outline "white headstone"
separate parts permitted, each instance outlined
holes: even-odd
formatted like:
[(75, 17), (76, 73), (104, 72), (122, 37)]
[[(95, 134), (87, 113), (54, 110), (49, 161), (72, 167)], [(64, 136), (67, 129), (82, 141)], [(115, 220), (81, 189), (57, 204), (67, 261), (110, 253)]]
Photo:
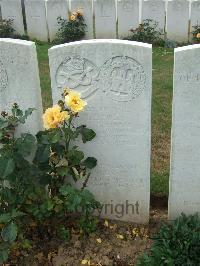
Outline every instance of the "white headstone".
[(200, 69), (200, 45), (194, 45), (175, 49), (174, 85), (173, 108), (172, 136), (171, 161), (170, 185), (169, 204), (169, 218), (173, 219), (179, 216), (182, 212), (188, 215), (200, 212), (200, 133)]
[(130, 30), (133, 29), (137, 28), (139, 24), (139, 0), (118, 0), (118, 4), (117, 8), (118, 14), (118, 34), (119, 38), (128, 36), (129, 34), (130, 36)]
[(191, 26), (194, 26), (199, 25), (200, 27), (200, 0), (196, 0), (198, 1), (192, 1), (191, 6)]
[[(88, 189), (93, 192), (96, 198), (104, 204), (101, 215), (108, 218), (135, 222), (140, 223), (147, 223), (149, 218), (150, 178), (151, 107), (152, 53), (151, 45), (141, 43), (118, 40), (91, 40), (56, 46), (49, 50), (50, 68), (52, 83), (52, 91), (54, 104), (59, 99), (64, 87), (69, 87), (82, 93), (82, 96), (87, 100), (88, 104), (86, 110), (80, 114), (80, 124), (85, 124), (96, 131), (97, 135), (94, 141), (86, 144), (82, 147), (88, 156), (95, 156), (98, 160), (98, 166), (93, 170), (91, 178), (88, 184)], [(77, 68), (80, 75), (77, 75)]]
[(84, 15), (85, 22), (87, 26), (85, 39), (92, 39), (94, 38), (93, 27), (93, 15), (92, 0), (71, 0), (71, 11), (73, 12), (79, 9), (83, 12), (83, 17)]
[(167, 18), (167, 38), (171, 40), (174, 40), (178, 42), (186, 42), (188, 41), (189, 21), (189, 1), (187, 0), (171, 0), (173, 1), (168, 1)]
[(95, 25), (95, 34), (97, 39), (116, 38), (116, 9), (115, 0), (94, 0), (94, 5)]
[(24, 33), (23, 17), (22, 13), (21, 0), (1, 0), (0, 3), (1, 9), (2, 19), (12, 19), (13, 21), (13, 27), (18, 34), (23, 35)]
[(68, 1), (66, 0), (47, 0), (46, 4), (47, 10), (47, 22), (48, 26), (49, 34), (50, 41), (53, 41), (55, 38), (59, 27), (58, 23), (57, 18), (60, 17), (64, 19), (68, 19), (68, 11), (69, 13), (68, 6)]
[(29, 37), (33, 39), (37, 39), (41, 41), (48, 41), (48, 34), (46, 17), (46, 13), (45, 0), (25, 0), (25, 11), (26, 15), (27, 29)]
[(165, 24), (165, 0), (143, 0), (142, 11), (142, 20), (149, 19), (151, 19), (157, 22), (158, 23), (158, 27), (164, 32)]
[(33, 112), (32, 116), (28, 119), (26, 124), (21, 128), (22, 132), (30, 132), (34, 134), (41, 130), (42, 126), (41, 118), (42, 116), (42, 105), (38, 66), (36, 48), (34, 43), (26, 41), (9, 39), (0, 39), (0, 112), (4, 110), (9, 111), (13, 103), (17, 103), (24, 111), (29, 108), (36, 108), (37, 110)]

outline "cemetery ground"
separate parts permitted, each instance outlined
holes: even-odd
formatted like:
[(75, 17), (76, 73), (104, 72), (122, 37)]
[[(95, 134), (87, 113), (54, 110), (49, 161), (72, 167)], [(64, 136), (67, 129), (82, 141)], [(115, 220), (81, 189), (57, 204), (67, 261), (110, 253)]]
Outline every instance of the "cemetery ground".
[[(151, 176), (151, 193), (153, 202), (162, 206), (167, 204), (168, 189), (170, 150), (171, 119), (171, 110), (173, 83), (173, 60), (174, 54), (173, 49), (169, 49), (157, 47), (153, 49), (153, 84), (152, 107), (152, 153)], [(38, 44), (37, 46), (40, 74), (42, 92), (43, 104), (44, 110), (51, 105), (52, 101), (50, 91), (51, 84), (50, 83), (50, 79), (48, 59), (48, 50), (51, 46), (48, 44)]]
[(64, 242), (53, 237), (49, 242), (48, 236), (40, 236), (36, 229), (32, 228), (32, 236), (33, 236), (31, 249), (29, 249), (27, 254), (26, 251), (18, 252), (20, 251), (12, 252), (11, 264), (7, 264), (4, 266), (12, 266), (17, 265), (22, 266), (78, 266), (82, 265), (99, 266), (132, 266), (136, 265), (138, 257), (142, 255), (145, 251), (149, 250), (153, 242), (152, 236), (154, 236), (159, 230), (162, 224), (162, 221), (167, 221), (167, 212), (164, 210), (154, 210), (151, 211), (149, 225), (141, 226), (131, 223), (126, 223), (114, 221), (101, 220), (99, 223), (96, 231), (88, 236), (82, 236), (79, 230), (72, 230), (70, 240)]

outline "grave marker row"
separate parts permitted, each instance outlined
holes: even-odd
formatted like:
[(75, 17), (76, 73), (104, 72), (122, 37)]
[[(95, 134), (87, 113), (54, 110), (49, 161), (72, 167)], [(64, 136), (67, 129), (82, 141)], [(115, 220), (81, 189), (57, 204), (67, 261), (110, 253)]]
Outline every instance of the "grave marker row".
[[(200, 0), (24, 0), (27, 26), (29, 36), (43, 41), (48, 41), (48, 37), (52, 41), (55, 39), (58, 28), (57, 19), (60, 16), (65, 19), (69, 19), (69, 11), (74, 11), (79, 8), (83, 11), (84, 16), (87, 27), (86, 39), (99, 38), (123, 38), (130, 34), (130, 29), (136, 29), (141, 21), (147, 19), (152, 19), (158, 22), (158, 27), (164, 32), (166, 31), (167, 39), (174, 40), (180, 42), (188, 42), (189, 34), (192, 30), (192, 26), (197, 25), (200, 21), (200, 14), (199, 10), (200, 4)], [(2, 18), (10, 18), (14, 19), (14, 26), (17, 33), (24, 34), (23, 17), (22, 15), (21, 0), (0, 0), (0, 7), (2, 15)], [(190, 24), (189, 19), (191, 19)]]

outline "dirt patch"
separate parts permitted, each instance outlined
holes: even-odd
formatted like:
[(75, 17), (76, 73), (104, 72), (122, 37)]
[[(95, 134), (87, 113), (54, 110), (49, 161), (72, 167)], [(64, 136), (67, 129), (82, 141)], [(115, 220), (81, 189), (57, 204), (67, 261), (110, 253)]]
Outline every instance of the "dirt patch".
[(50, 241), (46, 240), (35, 242), (31, 251), (29, 251), (29, 255), (21, 253), (12, 255), (12, 263), (7, 265), (34, 266), (76, 266), (80, 265), (107, 266), (113, 266), (111, 265), (122, 266), (135, 265), (136, 258), (151, 246), (152, 242), (151, 238), (160, 227), (162, 221), (166, 221), (167, 217), (167, 213), (165, 209), (153, 209), (151, 211), (150, 222), (148, 226), (140, 226), (130, 223), (117, 222), (104, 220), (100, 221), (97, 231), (86, 238), (81, 236), (80, 232), (72, 230), (71, 239), (67, 244), (64, 244), (55, 239)]
[(155, 195), (151, 195), (151, 199), (150, 202), (152, 209), (159, 209), (161, 212), (161, 210), (165, 211), (163, 210), (167, 209), (168, 205), (168, 197), (165, 196), (164, 198), (163, 196), (161, 197)]

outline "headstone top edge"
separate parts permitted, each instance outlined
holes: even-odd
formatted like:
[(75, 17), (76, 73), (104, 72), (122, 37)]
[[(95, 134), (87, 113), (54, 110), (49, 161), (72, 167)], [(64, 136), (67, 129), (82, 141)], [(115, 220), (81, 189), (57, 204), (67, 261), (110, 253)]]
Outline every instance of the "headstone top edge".
[[(167, 3), (172, 2), (190, 2), (190, 0), (165, 0), (169, 2)], [(192, 1), (193, 1), (194, 0), (192, 0)]]
[(200, 49), (200, 44), (193, 44), (195, 45), (190, 45), (177, 48), (175, 48), (175, 53), (182, 52), (182, 51), (186, 51), (196, 49)]
[[(153, 1), (160, 3), (161, 2), (166, 2), (167, 0), (153, 0)], [(145, 2), (151, 2), (152, 0), (143, 0)], [(172, 0), (168, 0), (169, 1), (170, 1)]]
[(152, 49), (152, 45), (150, 44), (138, 42), (132, 41), (123, 40), (111, 39), (94, 39), (90, 40), (86, 40), (74, 42), (68, 43), (63, 44), (54, 46), (48, 50), (51, 51), (61, 48), (73, 46), (76, 46), (84, 44), (122, 44), (126, 45), (137, 46), (139, 47)]
[[(47, 2), (62, 2), (60, 1), (60, 0), (44, 0)], [(62, 0), (62, 1), (63, 2), (67, 2), (65, 3), (68, 4), (68, 0)], [(72, 1), (73, 0), (71, 0), (71, 1)]]
[(21, 40), (17, 39), (5, 38), (0, 38), (0, 43), (5, 43), (18, 44), (28, 46), (35, 46), (35, 43), (31, 41)]
[(23, 0), (27, 3), (36, 2), (47, 2), (47, 0)]

